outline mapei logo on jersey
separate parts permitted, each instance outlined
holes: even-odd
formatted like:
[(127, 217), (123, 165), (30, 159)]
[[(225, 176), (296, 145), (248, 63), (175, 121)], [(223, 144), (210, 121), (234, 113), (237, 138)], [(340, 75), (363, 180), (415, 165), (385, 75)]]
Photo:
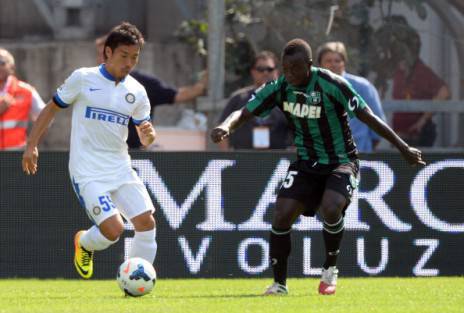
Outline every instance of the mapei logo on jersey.
[(86, 118), (91, 119), (113, 123), (119, 124), (122, 125), (127, 126), (129, 121), (129, 116), (125, 115), (121, 113), (105, 109), (97, 108), (88, 106), (86, 109), (85, 116)]
[(321, 106), (317, 105), (319, 106), (297, 103), (288, 102), (284, 101), (283, 106), (284, 111), (288, 112), (291, 114), (301, 118), (305, 118), (316, 119), (320, 118), (321, 114)]

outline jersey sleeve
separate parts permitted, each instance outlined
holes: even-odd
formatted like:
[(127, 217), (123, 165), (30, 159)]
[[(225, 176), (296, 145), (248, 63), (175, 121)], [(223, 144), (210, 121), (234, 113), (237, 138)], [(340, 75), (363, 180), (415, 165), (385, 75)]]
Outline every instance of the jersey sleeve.
[(149, 100), (145, 90), (144, 91), (140, 96), (141, 98), (138, 103), (138, 104), (135, 109), (132, 116), (132, 121), (133, 121), (135, 125), (140, 125), (142, 122), (151, 120), (151, 114), (150, 116), (151, 110), (150, 102)]
[(53, 97), (54, 102), (61, 108), (66, 108), (75, 101), (81, 89), (82, 79), (82, 74), (78, 69), (72, 73), (58, 89)]
[(337, 98), (341, 101), (338, 102), (341, 103), (348, 114), (350, 118), (357, 116), (355, 111), (363, 109), (368, 106), (365, 101), (353, 88), (349, 82), (344, 79), (340, 79), (336, 93)]
[(256, 116), (265, 117), (269, 115), (274, 107), (277, 105), (277, 97), (279, 93), (281, 84), (281, 80), (279, 79), (267, 83), (258, 88), (252, 95), (248, 101), (246, 105), (247, 110)]

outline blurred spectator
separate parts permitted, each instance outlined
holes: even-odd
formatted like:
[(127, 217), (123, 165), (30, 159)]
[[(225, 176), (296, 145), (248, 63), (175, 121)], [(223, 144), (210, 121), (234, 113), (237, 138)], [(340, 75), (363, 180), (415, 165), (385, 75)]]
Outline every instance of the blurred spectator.
[(0, 150), (12, 150), (21, 149), (26, 146), (27, 130), (30, 121), (35, 121), (41, 111), (45, 106), (45, 104), (35, 89), (30, 85), (22, 81), (15, 77), (15, 61), (13, 57), (7, 50), (0, 48)]
[[(255, 117), (231, 134), (229, 138), (222, 141), (219, 145), (221, 150), (240, 149), (286, 149), (290, 144), (287, 121), (284, 115), (276, 106), (266, 118)], [(266, 51), (262, 51), (256, 55), (254, 61), (250, 70), (250, 74), (253, 81), (253, 85), (235, 91), (228, 102), (221, 115), (220, 122), (224, 121), (232, 112), (241, 109), (255, 93), (255, 90), (267, 82), (278, 78), (279, 73), (277, 67), (278, 62), (276, 57), (272, 52)]]
[[(156, 106), (166, 104), (182, 103), (194, 100), (205, 93), (207, 88), (208, 78), (206, 72), (204, 72), (200, 79), (196, 84), (189, 86), (185, 86), (178, 88), (172, 87), (167, 85), (155, 76), (142, 73), (136, 70), (133, 70), (130, 75), (133, 77), (145, 87), (150, 103), (152, 109), (151, 114)], [(140, 149), (142, 145), (137, 134), (134, 124), (130, 120), (129, 125), (129, 133), (127, 142), (130, 149)], [(96, 39), (97, 63), (100, 64), (105, 62), (103, 53), (105, 41), (107, 36), (105, 35)]]
[[(385, 115), (380, 100), (379, 95), (375, 87), (366, 79), (346, 72), (347, 56), (346, 48), (342, 42), (328, 42), (318, 48), (317, 58), (318, 62), (321, 67), (326, 68), (335, 73), (342, 76), (351, 84), (354, 89), (367, 103), (375, 115), (385, 121)], [(355, 118), (350, 119), (350, 126), (358, 151), (363, 152), (372, 152), (378, 144), (380, 140), (380, 136), (362, 122), (355, 117)]]
[[(406, 49), (403, 53), (403, 58), (400, 62), (393, 78), (393, 99), (400, 100), (404, 99), (409, 100), (447, 100), (450, 96), (450, 92), (445, 82), (435, 74), (431, 68), (424, 64), (419, 55), (421, 44), (419, 35), (415, 32), (413, 32)], [(436, 126), (432, 120), (433, 113), (429, 112), (402, 112), (393, 114), (393, 128), (408, 144), (416, 146), (433, 146), (436, 136)]]

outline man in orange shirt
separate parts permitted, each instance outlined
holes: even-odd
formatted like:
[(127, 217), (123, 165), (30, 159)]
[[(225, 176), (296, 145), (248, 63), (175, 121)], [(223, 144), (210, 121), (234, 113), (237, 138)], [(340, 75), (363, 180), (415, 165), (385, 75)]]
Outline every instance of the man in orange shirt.
[(17, 79), (14, 74), (15, 64), (14, 57), (6, 50), (0, 47), (0, 150), (12, 150), (21, 149), (25, 146), (29, 121), (35, 121), (40, 112), (45, 106), (45, 104), (37, 92), (33, 87), (26, 83)]

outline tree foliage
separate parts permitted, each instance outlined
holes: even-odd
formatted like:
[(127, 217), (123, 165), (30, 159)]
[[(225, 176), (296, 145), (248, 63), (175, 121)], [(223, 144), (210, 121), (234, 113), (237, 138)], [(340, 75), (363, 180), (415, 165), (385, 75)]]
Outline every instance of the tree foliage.
[[(395, 63), (412, 55), (410, 42), (418, 37), (416, 30), (409, 25), (404, 17), (393, 15), (393, 5), (403, 4), (423, 20), (428, 16), (424, 0), (265, 0), (226, 0), (225, 27), (226, 25), (226, 92), (245, 84), (254, 53), (263, 49), (271, 50), (278, 54), (288, 40), (299, 37), (309, 41), (314, 51), (321, 44), (327, 41), (338, 40), (346, 44), (349, 56), (348, 70), (365, 75), (374, 74), (377, 87), (385, 87), (388, 79), (392, 77)], [(207, 55), (207, 38), (208, 28), (206, 13), (203, 20), (185, 20), (176, 31), (175, 36), (181, 41), (193, 48), (197, 54), (203, 57)], [(334, 22), (330, 23), (331, 9), (338, 7), (332, 17)], [(373, 14), (381, 17), (373, 20)]]

